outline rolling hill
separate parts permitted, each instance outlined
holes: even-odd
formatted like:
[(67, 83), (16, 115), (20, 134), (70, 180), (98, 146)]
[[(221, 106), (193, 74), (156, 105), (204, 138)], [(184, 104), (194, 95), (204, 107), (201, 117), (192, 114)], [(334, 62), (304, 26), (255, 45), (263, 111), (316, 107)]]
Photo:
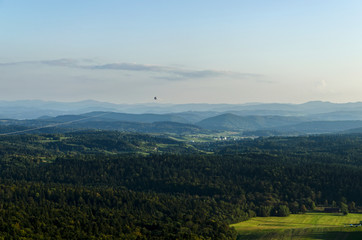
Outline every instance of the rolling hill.
[(195, 124), (206, 129), (215, 130), (236, 130), (241, 131), (250, 130), (265, 129), (274, 127), (279, 126), (283, 126), (288, 124), (292, 125), (303, 121), (303, 118), (299, 117), (272, 116), (240, 116), (228, 113), (205, 119)]

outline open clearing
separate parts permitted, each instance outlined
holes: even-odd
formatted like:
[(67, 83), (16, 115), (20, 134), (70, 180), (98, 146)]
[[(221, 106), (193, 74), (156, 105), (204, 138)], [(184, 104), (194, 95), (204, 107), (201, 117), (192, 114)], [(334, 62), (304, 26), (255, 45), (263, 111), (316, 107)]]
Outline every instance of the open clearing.
[(359, 224), (362, 219), (362, 214), (348, 214), (346, 217), (340, 214), (313, 212), (303, 214), (292, 214), (287, 217), (256, 217), (244, 222), (230, 225), (235, 228), (238, 232), (240, 234), (238, 239), (320, 239), (344, 239), (348, 240), (353, 239), (362, 239), (362, 226), (358, 227), (351, 227), (350, 224)]

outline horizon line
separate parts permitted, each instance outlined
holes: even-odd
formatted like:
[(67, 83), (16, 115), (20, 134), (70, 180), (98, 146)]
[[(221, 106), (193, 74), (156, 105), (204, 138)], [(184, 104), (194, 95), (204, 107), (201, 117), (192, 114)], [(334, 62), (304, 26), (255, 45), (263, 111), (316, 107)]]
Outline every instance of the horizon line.
[(148, 102), (128, 103), (119, 103), (103, 100), (89, 99), (69, 101), (59, 100), (54, 100), (32, 99), (22, 99), (12, 100), (0, 99), (0, 102), (24, 102), (28, 101), (29, 102), (34, 101), (32, 102), (56, 103), (75, 103), (90, 102), (105, 103), (119, 105), (148, 105), (152, 104), (165, 105), (191, 105), (195, 104), (208, 105), (247, 105), (270, 104), (282, 104), (297, 105), (301, 105), (309, 103), (314, 103), (318, 102), (322, 103), (341, 104), (349, 104), (362, 103), (362, 101), (335, 102), (330, 101), (318, 100), (313, 100), (302, 102), (294, 103), (296, 102), (255, 102), (233, 103), (222, 102), (216, 103), (198, 102), (178, 103), (162, 102), (157, 100)]

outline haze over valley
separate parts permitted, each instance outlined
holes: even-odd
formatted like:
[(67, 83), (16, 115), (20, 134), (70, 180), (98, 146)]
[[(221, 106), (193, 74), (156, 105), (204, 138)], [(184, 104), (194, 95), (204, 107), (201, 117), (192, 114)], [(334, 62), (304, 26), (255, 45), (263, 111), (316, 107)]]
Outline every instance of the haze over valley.
[(45, 126), (53, 126), (54, 131), (66, 132), (70, 129), (93, 129), (127, 131), (150, 133), (174, 133), (179, 135), (203, 133), (208, 134), (217, 134), (224, 131), (230, 131), (239, 136), (274, 136), (278, 135), (291, 136), (310, 134), (354, 132), (359, 133), (362, 128), (362, 102), (339, 104), (318, 101), (301, 104), (264, 104), (260, 103), (248, 104), (163, 104), (156, 103), (127, 105), (93, 101), (73, 102), (68, 103), (60, 102), (28, 101), (14, 101), (10, 102), (2, 101), (0, 104), (2, 133), (6, 135), (6, 131), (10, 126), (31, 129), (37, 132), (49, 131), (49, 128), (41, 128)]

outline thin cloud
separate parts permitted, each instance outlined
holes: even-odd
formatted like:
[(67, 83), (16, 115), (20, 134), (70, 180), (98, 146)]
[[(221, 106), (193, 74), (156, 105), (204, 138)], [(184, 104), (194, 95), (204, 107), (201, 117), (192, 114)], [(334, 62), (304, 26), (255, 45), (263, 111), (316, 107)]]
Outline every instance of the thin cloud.
[(79, 67), (79, 61), (72, 59), (59, 59), (55, 60), (50, 60), (40, 61), (37, 63), (48, 65), (54, 66), (71, 67)]
[(11, 66), (24, 65), (28, 65), (37, 64), (54, 66), (65, 67), (73, 67), (78, 68), (82, 66), (79, 63), (79, 61), (72, 59), (55, 59), (57, 60), (53, 60), (35, 61), (26, 61), (14, 62), (0, 63), (0, 66)]
[[(187, 70), (179, 68), (163, 66), (155, 65), (138, 64), (130, 63), (117, 63), (113, 64), (109, 64), (94, 66), (89, 67), (93, 69), (112, 70), (132, 71), (141, 72), (153, 72), (165, 74), (170, 75), (175, 75), (170, 77), (170, 78), (179, 80), (189, 78), (205, 78), (216, 77), (226, 75), (222, 72), (210, 70), (201, 70), (203, 71), (195, 70)], [(163, 78), (167, 80), (167, 77)]]
[(90, 66), (89, 68), (93, 69), (112, 70), (134, 71), (146, 71), (159, 72), (163, 72), (168, 71), (168, 68), (166, 67), (154, 65), (139, 64), (129, 63), (113, 63), (109, 64), (99, 65)]
[(229, 71), (205, 70), (191, 70), (180, 68), (164, 66), (129, 63), (115, 63), (111, 64), (106, 64), (102, 65), (90, 66), (91, 69), (112, 70), (132, 71), (141, 72), (154, 72), (168, 75), (164, 76), (157, 77), (158, 79), (171, 80), (179, 80), (201, 78), (213, 78), (218, 77), (241, 78), (260, 78), (263, 76), (258, 74), (245, 73), (241, 73)]
[(93, 61), (87, 60), (82, 60), (82, 61), (71, 59), (54, 59), (56, 60), (29, 61), (1, 63), (0, 62), (0, 66), (9, 66), (29, 64), (39, 64), (43, 65), (63, 67), (84, 69), (97, 70), (113, 70), (135, 72), (150, 72), (162, 75), (155, 78), (160, 79), (174, 81), (179, 81), (189, 79), (204, 79), (211, 78), (224, 77), (236, 79), (254, 79), (259, 81), (263, 81), (262, 78), (263, 76), (258, 74), (244, 73), (235, 72), (229, 71), (207, 70), (191, 70), (183, 68), (158, 65), (139, 64), (133, 63), (120, 63), (98, 64), (94, 64)]

